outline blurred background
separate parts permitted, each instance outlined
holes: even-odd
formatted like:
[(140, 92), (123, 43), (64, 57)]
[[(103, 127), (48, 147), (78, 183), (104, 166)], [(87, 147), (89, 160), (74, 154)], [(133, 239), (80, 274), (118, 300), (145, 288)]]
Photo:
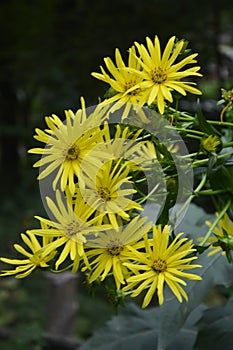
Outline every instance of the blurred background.
[[(99, 66), (103, 64), (103, 57), (109, 56), (113, 58), (117, 46), (124, 57), (134, 41), (144, 42), (147, 35), (153, 38), (156, 33), (164, 46), (169, 37), (176, 35), (179, 39), (184, 38), (190, 42), (189, 48), (199, 53), (198, 62), (202, 68), (203, 78), (199, 79), (198, 86), (203, 92), (201, 99), (204, 114), (211, 118), (218, 118), (218, 107), (215, 102), (221, 98), (220, 87), (233, 88), (233, 6), (230, 0), (197, 0), (193, 1), (179, 0), (116, 0), (111, 2), (104, 0), (89, 1), (79, 0), (0, 0), (0, 186), (1, 194), (0, 217), (0, 255), (14, 257), (12, 244), (19, 240), (19, 234), (29, 228), (35, 227), (34, 215), (43, 215), (44, 211), (41, 201), (36, 177), (38, 170), (31, 167), (38, 157), (27, 154), (27, 150), (37, 144), (33, 137), (35, 127), (44, 128), (44, 116), (55, 113), (63, 119), (65, 109), (78, 110), (81, 95), (87, 100), (87, 106), (96, 104), (106, 91), (107, 86), (91, 76), (91, 71), (99, 72)], [(57, 345), (55, 335), (58, 329), (51, 330), (51, 324), (56, 320), (47, 321), (48, 307), (55, 292), (56, 281), (37, 272), (22, 282), (11, 278), (0, 278), (0, 346), (1, 350), (16, 349), (69, 349), (73, 348), (69, 338), (63, 345)], [(74, 281), (71, 276), (66, 277), (76, 290), (74, 296), (71, 291), (66, 291), (75, 304), (76, 316), (71, 328), (65, 331), (83, 340), (88, 337), (114, 313), (114, 308), (108, 304), (101, 288), (93, 299), (88, 295), (85, 284), (81, 277)], [(193, 110), (197, 98), (189, 96), (183, 103), (186, 111)]]

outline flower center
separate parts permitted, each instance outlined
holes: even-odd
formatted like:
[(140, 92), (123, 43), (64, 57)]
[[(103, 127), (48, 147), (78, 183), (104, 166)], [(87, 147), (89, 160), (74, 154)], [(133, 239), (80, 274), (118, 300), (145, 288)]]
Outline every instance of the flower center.
[(78, 243), (82, 243), (80, 244), (86, 243), (86, 239), (83, 232), (83, 226), (80, 226), (80, 222), (73, 220), (71, 222), (64, 226), (63, 227), (61, 230), (64, 234), (67, 237), (72, 240), (76, 241)]
[(110, 190), (106, 187), (104, 187), (100, 186), (97, 191), (101, 198), (105, 200), (106, 201), (110, 201), (111, 199), (111, 194)]
[(151, 74), (153, 82), (157, 84), (161, 84), (167, 80), (167, 76), (165, 72), (159, 67), (157, 68), (155, 68), (152, 72), (151, 70)]
[[(128, 90), (135, 86), (136, 84), (136, 82), (131, 80), (125, 83), (125, 89), (126, 93), (127, 91)], [(142, 91), (141, 90), (140, 88), (137, 88), (133, 90), (129, 92), (128, 91), (128, 95), (132, 95), (133, 96), (138, 94)]]
[(154, 271), (158, 272), (162, 272), (166, 270), (167, 269), (167, 265), (165, 261), (159, 258), (160, 259), (155, 260), (152, 267)]
[(66, 155), (66, 159), (69, 160), (74, 160), (78, 159), (79, 154), (80, 152), (77, 146), (75, 144), (71, 146), (68, 150)]
[(121, 246), (117, 247), (108, 248), (109, 253), (112, 255), (119, 255), (123, 249), (123, 247)]
[(122, 244), (119, 239), (114, 239), (116, 240), (110, 240), (108, 246), (107, 244), (107, 249), (111, 256), (112, 255), (118, 255), (122, 252), (124, 248), (123, 248)]
[(36, 253), (31, 257), (29, 259), (34, 265), (39, 266), (40, 266), (41, 262), (43, 262), (43, 261)]
[(65, 227), (65, 234), (69, 237), (71, 237), (77, 234), (78, 232), (79, 234), (80, 228), (80, 224), (74, 220), (72, 221), (68, 224)]

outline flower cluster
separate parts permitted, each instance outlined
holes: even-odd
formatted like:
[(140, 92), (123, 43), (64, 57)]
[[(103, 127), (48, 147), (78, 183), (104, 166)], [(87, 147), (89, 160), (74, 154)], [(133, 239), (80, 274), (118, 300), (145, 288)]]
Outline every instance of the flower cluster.
[[(222, 131), (216, 130), (214, 121), (207, 121), (201, 111), (194, 116), (178, 110), (178, 101), (189, 92), (196, 95), (201, 94), (189, 77), (200, 77), (200, 66), (195, 66), (197, 53), (191, 54), (186, 50), (187, 42), (171, 36), (162, 54), (159, 38), (155, 36), (154, 40), (146, 37), (146, 45), (137, 42), (128, 50), (128, 64), (124, 63), (119, 48), (115, 52), (115, 64), (110, 57), (104, 58), (106, 68), (100, 67), (101, 72), (91, 74), (109, 85), (103, 100), (91, 108), (86, 108), (84, 97), (80, 98), (81, 106), (76, 112), (65, 110), (65, 121), (54, 115), (45, 118), (46, 126), (45, 130), (36, 129), (35, 139), (44, 146), (31, 149), (29, 153), (42, 155), (33, 167), (39, 167), (39, 177), (41, 191), (49, 218), (35, 216), (39, 223), (39, 228), (30, 229), (21, 235), (23, 245), (15, 244), (15, 249), (24, 259), (0, 258), (1, 262), (17, 266), (12, 270), (3, 270), (1, 276), (14, 275), (18, 278), (26, 277), (35, 269), (49, 270), (58, 273), (69, 269), (74, 273), (85, 273), (88, 284), (111, 283), (119, 295), (136, 297), (143, 292), (144, 296), (142, 307), (147, 307), (155, 296), (160, 306), (165, 300), (164, 292), (167, 287), (180, 302), (189, 298), (184, 289), (188, 280), (202, 280), (198, 272), (201, 265), (193, 263), (201, 250), (215, 247), (210, 254), (223, 250), (231, 262), (232, 239), (231, 194), (233, 189), (231, 159), (232, 153), (232, 134), (224, 132), (226, 128), (232, 129), (233, 125), (230, 119), (225, 122), (221, 119)], [(200, 195), (212, 195), (219, 212), (214, 224), (208, 223), (210, 229), (199, 245), (195, 245), (192, 239), (184, 237), (184, 233), (175, 233), (175, 222), (183, 217), (188, 203)], [(190, 155), (182, 151), (182, 138), (198, 141), (198, 149)], [(189, 174), (194, 168), (199, 168), (196, 178), (197, 188), (193, 190)], [(232, 118), (228, 94), (224, 94), (228, 99), (222, 112)], [(190, 236), (193, 232), (185, 232)]]
[(187, 91), (196, 94), (201, 94), (201, 91), (193, 87), (194, 82), (185, 81), (181, 81), (181, 79), (192, 76), (202, 76), (198, 72), (200, 68), (199, 66), (190, 67), (182, 71), (185, 66), (196, 63), (195, 58), (197, 54), (190, 55), (176, 62), (178, 56), (182, 54), (185, 48), (186, 44), (184, 40), (175, 42), (176, 36), (170, 38), (164, 50), (163, 55), (161, 55), (160, 39), (156, 35), (153, 41), (147, 36), (147, 47), (137, 42), (129, 50), (128, 66), (125, 65), (118, 49), (115, 52), (116, 66), (109, 57), (104, 59), (106, 66), (112, 76), (111, 78), (101, 66), (101, 70), (102, 74), (98, 73), (92, 73), (93, 76), (107, 83), (111, 86), (111, 93), (113, 96), (107, 99), (107, 102), (119, 101), (124, 103), (128, 102), (142, 106), (146, 104), (150, 105), (154, 103), (158, 106), (159, 113), (163, 114), (165, 109), (166, 101), (173, 102), (173, 92), (177, 92), (185, 96)]

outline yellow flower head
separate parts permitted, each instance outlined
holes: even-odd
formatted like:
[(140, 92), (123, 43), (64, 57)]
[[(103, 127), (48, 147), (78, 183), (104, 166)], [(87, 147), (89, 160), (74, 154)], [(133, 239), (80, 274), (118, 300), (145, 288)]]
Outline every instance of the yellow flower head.
[(168, 286), (180, 302), (182, 302), (182, 296), (188, 301), (188, 296), (180, 285), (186, 286), (186, 282), (182, 279), (188, 279), (199, 280), (202, 278), (197, 275), (184, 272), (184, 270), (196, 268), (202, 266), (198, 265), (190, 264), (196, 258), (195, 256), (187, 257), (190, 253), (195, 252), (192, 241), (187, 241), (187, 238), (181, 238), (182, 233), (178, 234), (171, 244), (169, 244), (170, 230), (170, 226), (165, 226), (163, 230), (160, 226), (153, 225), (153, 237), (149, 239), (147, 235), (144, 236), (144, 243), (145, 249), (143, 252), (141, 245), (139, 251), (132, 247), (129, 248), (132, 254), (130, 258), (136, 262), (132, 263), (126, 263), (124, 264), (128, 269), (132, 271), (132, 275), (127, 280), (128, 285), (122, 289), (125, 291), (134, 291), (131, 295), (133, 298), (137, 296), (146, 289), (148, 289), (141, 307), (146, 308), (156, 292), (160, 306), (164, 301), (164, 284), (167, 284)]
[(129, 126), (124, 126), (117, 124), (115, 132), (111, 138), (110, 134), (109, 125), (105, 124), (104, 126), (105, 130), (104, 137), (105, 141), (103, 144), (99, 144), (96, 148), (96, 150), (100, 150), (100, 152), (106, 153), (112, 156), (112, 158), (117, 160), (122, 159), (127, 165), (131, 170), (141, 170), (143, 171), (151, 169), (153, 165), (157, 162), (157, 158), (155, 146), (153, 142), (149, 141), (140, 141), (140, 135), (143, 131), (143, 129), (138, 129), (131, 131)]
[(221, 142), (218, 136), (214, 135), (209, 135), (208, 137), (202, 140), (202, 145), (204, 149), (208, 152), (213, 152), (215, 153), (217, 148), (221, 143)]
[(123, 220), (129, 220), (130, 218), (129, 211), (136, 210), (142, 210), (142, 207), (135, 201), (130, 198), (133, 194), (137, 192), (132, 186), (129, 174), (130, 167), (120, 159), (118, 160), (111, 160), (107, 162), (97, 171), (96, 176), (86, 177), (83, 188), (80, 188), (83, 196), (87, 201), (88, 204), (95, 210), (96, 210), (99, 217), (98, 225), (101, 225), (102, 221), (107, 222), (117, 229)]
[[(73, 199), (69, 191), (66, 191), (66, 197), (57, 190), (56, 193), (56, 200), (54, 201), (49, 198), (47, 200), (48, 207), (55, 220), (50, 220), (37, 216), (35, 217), (40, 220), (40, 222), (44, 223), (48, 226), (39, 230), (29, 230), (28, 233), (30, 233), (52, 238), (54, 239), (44, 250), (43, 255), (49, 254), (52, 251), (56, 250), (63, 245), (60, 255), (56, 261), (55, 266), (56, 270), (69, 257), (73, 265), (72, 272), (77, 272), (79, 265), (81, 259), (86, 259), (84, 248), (84, 244), (87, 240), (87, 236), (100, 231), (100, 228), (94, 226), (99, 217), (93, 218), (92, 217), (94, 210), (85, 203), (79, 191), (77, 191), (76, 195)], [(103, 230), (105, 228), (104, 224), (102, 228)]]
[[(108, 103), (117, 101), (125, 104), (127, 103), (143, 105), (145, 101), (143, 99), (144, 95), (142, 89), (137, 85), (144, 80), (133, 71), (126, 70), (126, 66), (124, 62), (120, 53), (119, 49), (115, 49), (115, 56), (116, 64), (108, 57), (104, 58), (104, 61), (109, 72), (111, 76), (108, 75), (101, 65), (100, 67), (102, 74), (98, 73), (91, 73), (94, 77), (105, 82), (111, 86), (113, 96), (109, 97), (104, 101)], [(135, 70), (140, 70), (140, 65), (136, 58), (136, 53), (135, 48), (133, 45), (129, 50), (128, 63), (128, 67)]]
[[(209, 237), (207, 241), (207, 243), (208, 243), (212, 245), (208, 248), (212, 250), (208, 253), (208, 256), (211, 256), (221, 251), (223, 251), (222, 250), (221, 246), (214, 246), (213, 244), (217, 242), (218, 242), (218, 238), (219, 236), (221, 239), (222, 238), (227, 235), (233, 239), (233, 221), (231, 221), (227, 214), (228, 213), (225, 213), (222, 219), (219, 220), (218, 225), (213, 229), (213, 233), (218, 236), (218, 237)], [(210, 228), (212, 224), (210, 221), (206, 221), (206, 223)], [(222, 252), (223, 255), (225, 255), (225, 252)]]
[[(9, 264), (18, 266), (13, 270), (3, 270), (2, 276), (12, 275), (16, 275), (16, 278), (23, 278), (28, 276), (32, 271), (38, 267), (45, 268), (49, 267), (49, 262), (55, 257), (56, 251), (49, 252), (44, 255), (44, 251), (48, 245), (51, 241), (52, 238), (44, 237), (40, 240), (32, 233), (25, 233), (27, 234), (22, 233), (21, 237), (24, 243), (29, 249), (29, 251), (24, 248), (18, 244), (13, 244), (16, 251), (26, 257), (25, 259), (18, 259), (0, 258), (0, 261)], [(41, 228), (46, 229), (47, 228), (45, 224), (41, 223)]]
[[(116, 231), (117, 230), (112, 229), (98, 235), (98, 237), (91, 242), (91, 248), (88, 249), (86, 254), (90, 265), (89, 269), (90, 273), (88, 281), (91, 283), (99, 278), (103, 281), (109, 273), (112, 273), (118, 290), (122, 284), (125, 284), (125, 278), (129, 275), (127, 268), (123, 264), (123, 262), (127, 262), (131, 253), (128, 248), (128, 246), (134, 246), (139, 239), (146, 233), (148, 232), (151, 227), (151, 223), (145, 224), (146, 218), (139, 218), (138, 216), (133, 219), (125, 226)], [(86, 270), (87, 268), (82, 269)]]
[(202, 92), (190, 85), (197, 85), (193, 82), (185, 81), (181, 81), (181, 79), (191, 76), (202, 76), (198, 72), (201, 67), (197, 66), (181, 70), (184, 66), (196, 63), (194, 58), (198, 55), (196, 53), (188, 56), (176, 63), (175, 62), (183, 50), (184, 42), (182, 39), (175, 44), (175, 36), (170, 38), (166, 46), (162, 55), (161, 54), (161, 48), (158, 36), (155, 36), (154, 43), (148, 36), (146, 39), (147, 43), (147, 47), (139, 43), (135, 42), (135, 46), (137, 47), (139, 55), (137, 58), (142, 68), (141, 70), (134, 69), (133, 72), (144, 81), (138, 84), (144, 93), (144, 99), (148, 105), (155, 103), (158, 105), (158, 110), (163, 115), (166, 101), (172, 102), (173, 100), (172, 91), (176, 91), (183, 95), (186, 95), (186, 91), (195, 94), (200, 94)]
[[(67, 184), (72, 194), (75, 192), (75, 177), (83, 177), (83, 172), (87, 171), (90, 173), (97, 167), (101, 166), (102, 160), (109, 157), (109, 154), (102, 154), (92, 151), (92, 157), (89, 156), (89, 151), (95, 147), (99, 142), (103, 142), (103, 135), (104, 131), (99, 126), (108, 116), (108, 106), (103, 107), (99, 105), (91, 112), (89, 116), (86, 115), (85, 104), (84, 99), (81, 99), (82, 109), (80, 109), (74, 114), (71, 110), (65, 111), (66, 117), (66, 122), (62, 123), (60, 119), (54, 115), (45, 119), (49, 128), (44, 131), (37, 129), (34, 137), (39, 141), (46, 144), (46, 148), (32, 148), (28, 153), (43, 154), (42, 158), (34, 164), (34, 167), (41, 167), (41, 171), (38, 177), (39, 180), (45, 178), (56, 170), (56, 175), (53, 181), (53, 189), (55, 190), (59, 180), (61, 190), (64, 191)], [(85, 158), (86, 169), (81, 169), (80, 166)]]

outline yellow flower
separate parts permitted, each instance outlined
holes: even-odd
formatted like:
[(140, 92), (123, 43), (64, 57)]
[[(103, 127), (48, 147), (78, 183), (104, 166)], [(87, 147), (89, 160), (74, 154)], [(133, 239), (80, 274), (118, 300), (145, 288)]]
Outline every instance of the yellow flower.
[[(120, 289), (121, 284), (125, 284), (125, 277), (128, 276), (128, 270), (122, 263), (129, 261), (129, 257), (131, 253), (128, 248), (129, 245), (134, 246), (139, 239), (151, 228), (151, 223), (145, 224), (146, 218), (135, 217), (126, 226), (122, 227), (117, 231), (113, 229), (109, 230), (104, 233), (100, 233), (96, 239), (91, 242), (91, 248), (88, 249), (86, 254), (90, 265), (89, 269), (90, 273), (88, 281), (91, 283), (99, 278), (103, 281), (107, 276), (108, 274), (112, 273), (118, 290)], [(87, 267), (82, 270), (85, 271)]]
[(221, 142), (218, 136), (214, 135), (209, 135), (209, 136), (202, 140), (202, 145), (205, 150), (209, 152), (216, 152), (216, 148), (221, 144)]
[(84, 243), (86, 243), (88, 235), (101, 231), (100, 229), (94, 225), (98, 218), (92, 218), (94, 210), (85, 203), (79, 191), (78, 190), (74, 199), (68, 191), (66, 191), (66, 198), (57, 189), (56, 194), (56, 202), (47, 197), (47, 202), (49, 209), (55, 220), (50, 220), (37, 216), (35, 217), (45, 224), (49, 227), (38, 230), (30, 230), (27, 232), (47, 237), (53, 238), (53, 242), (46, 246), (42, 256), (48, 254), (52, 251), (56, 250), (60, 247), (64, 247), (60, 250), (59, 249), (60, 254), (55, 264), (55, 269), (58, 269), (61, 264), (69, 257), (73, 265), (72, 270), (73, 273), (78, 270), (80, 261), (82, 259), (86, 260), (84, 249)]
[[(130, 246), (129, 249), (132, 254), (130, 258), (135, 261), (132, 263), (123, 263), (134, 274), (127, 279), (128, 285), (122, 289), (124, 291), (134, 290), (131, 295), (132, 297), (136, 297), (143, 291), (148, 288), (142, 306), (144, 309), (149, 304), (155, 293), (157, 293), (159, 304), (163, 304), (164, 300), (164, 284), (166, 283), (171, 290), (180, 302), (182, 302), (182, 296), (188, 301), (188, 296), (180, 285), (186, 286), (186, 282), (182, 279), (188, 279), (199, 280), (202, 278), (194, 274), (184, 272), (184, 270), (202, 267), (199, 265), (191, 265), (190, 262), (197, 258), (194, 256), (188, 257), (190, 253), (196, 252), (191, 241), (186, 242), (187, 238), (180, 239), (182, 233), (178, 234), (169, 246), (170, 226), (165, 226), (163, 230), (160, 226), (153, 225), (153, 238), (148, 238), (148, 235), (144, 236), (145, 251), (139, 251)], [(135, 291), (134, 289), (139, 283), (139, 285)]]
[(142, 210), (142, 207), (135, 201), (129, 198), (137, 192), (132, 186), (130, 179), (129, 172), (130, 168), (127, 166), (127, 162), (124, 164), (121, 159), (117, 160), (111, 160), (107, 162), (97, 171), (96, 176), (88, 177), (85, 178), (84, 187), (80, 188), (83, 196), (89, 205), (96, 211), (99, 218), (98, 225), (107, 220), (116, 230), (123, 220), (129, 220), (130, 218), (129, 211), (136, 210)]
[(138, 84), (141, 90), (144, 91), (144, 101), (149, 105), (153, 103), (157, 104), (159, 112), (163, 115), (165, 106), (165, 101), (173, 102), (172, 91), (176, 91), (185, 96), (187, 91), (194, 94), (202, 94), (199, 90), (191, 86), (197, 84), (187, 81), (181, 81), (181, 79), (191, 76), (201, 76), (201, 74), (196, 72), (201, 68), (197, 66), (181, 70), (184, 66), (195, 63), (197, 61), (193, 59), (198, 55), (196, 53), (188, 56), (176, 63), (175, 62), (180, 53), (182, 52), (184, 41), (180, 40), (175, 45), (175, 36), (170, 38), (166, 46), (162, 56), (161, 55), (160, 41), (156, 35), (153, 43), (149, 37), (146, 38), (147, 44), (147, 48), (143, 45), (135, 42), (135, 46), (137, 47), (139, 55), (137, 59), (143, 70), (130, 70), (144, 81)]
[[(231, 221), (227, 214), (228, 213), (225, 213), (222, 219), (219, 220), (218, 225), (213, 229), (213, 233), (222, 238), (227, 235), (231, 236), (233, 239), (233, 221)], [(221, 251), (223, 251), (222, 250), (221, 246), (214, 246), (213, 244), (217, 242), (218, 242), (218, 237), (214, 236), (216, 237), (209, 237), (207, 241), (207, 243), (209, 243), (212, 245), (208, 248), (212, 250), (208, 253), (208, 256), (211, 256)], [(210, 228), (212, 224), (210, 221), (206, 221), (206, 223)], [(222, 252), (223, 255), (225, 255), (225, 252)]]
[(112, 159), (116, 160), (121, 159), (126, 163), (130, 170), (139, 170), (143, 171), (151, 169), (157, 161), (156, 149), (154, 143), (150, 141), (140, 141), (140, 135), (143, 131), (143, 129), (130, 130), (129, 126), (124, 126), (117, 124), (116, 129), (111, 139), (110, 135), (109, 124), (104, 125), (105, 130), (104, 135), (104, 143), (100, 144), (95, 148), (101, 152), (106, 153), (112, 156)]
[[(43, 154), (42, 158), (34, 164), (34, 167), (41, 167), (41, 171), (38, 177), (39, 181), (49, 175), (56, 170), (56, 175), (53, 181), (53, 188), (55, 191), (58, 181), (60, 180), (61, 189), (63, 192), (68, 183), (72, 195), (75, 190), (75, 175), (81, 179), (85, 171), (92, 173), (96, 167), (100, 167), (103, 159), (109, 159), (109, 154), (101, 154), (92, 150), (92, 157), (89, 156), (89, 151), (95, 147), (99, 142), (103, 142), (103, 136), (104, 130), (101, 130), (99, 126), (108, 116), (108, 106), (105, 107), (98, 105), (92, 113), (88, 116), (86, 114), (84, 99), (81, 99), (82, 107), (74, 114), (71, 110), (65, 111), (66, 117), (66, 122), (62, 123), (60, 119), (54, 115), (45, 119), (49, 128), (44, 131), (37, 129), (34, 137), (39, 141), (46, 144), (46, 148), (32, 148), (28, 153)], [(80, 165), (85, 158), (86, 169), (81, 169)]]
[[(38, 267), (45, 268), (49, 267), (49, 263), (54, 257), (57, 251), (52, 251), (46, 254), (43, 253), (45, 249), (51, 241), (51, 239), (47, 237), (42, 238), (41, 242), (36, 238), (35, 234), (29, 233), (25, 233), (27, 234), (22, 233), (21, 236), (22, 239), (29, 249), (29, 251), (25, 250), (22, 246), (18, 244), (14, 244), (15, 250), (27, 258), (23, 259), (16, 259), (0, 258), (0, 262), (1, 261), (8, 264), (16, 265), (17, 267), (13, 270), (7, 271), (9, 270), (3, 270), (3, 272), (0, 276), (16, 275), (16, 278), (23, 278), (28, 276), (32, 271)], [(47, 226), (42, 223), (42, 227), (44, 230)]]
[[(104, 58), (104, 61), (109, 72), (110, 72), (111, 76), (106, 73), (102, 66), (100, 67), (102, 74), (98, 73), (91, 73), (94, 77), (103, 81), (109, 84), (113, 90), (113, 95), (104, 101), (108, 103), (117, 101), (124, 104), (130, 103), (131, 104), (138, 104), (143, 105), (146, 101), (142, 90), (138, 85), (143, 79), (132, 71), (128, 71), (120, 53), (119, 49), (116, 49), (115, 52), (116, 66), (113, 62), (109, 57)], [(140, 70), (140, 65), (136, 58), (136, 53), (135, 48), (133, 45), (129, 50), (128, 63), (128, 67), (129, 67), (135, 70)]]

